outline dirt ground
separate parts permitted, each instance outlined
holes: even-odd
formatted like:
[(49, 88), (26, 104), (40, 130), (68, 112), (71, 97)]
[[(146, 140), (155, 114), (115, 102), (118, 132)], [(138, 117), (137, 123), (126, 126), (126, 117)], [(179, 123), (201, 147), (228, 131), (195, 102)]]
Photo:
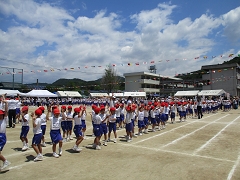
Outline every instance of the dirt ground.
[[(92, 179), (139, 179), (153, 179), (196, 180), (194, 179), (204, 180), (208, 179), (215, 180), (227, 179), (240, 180), (240, 175), (240, 110), (232, 110), (228, 112), (220, 112), (213, 114), (204, 114), (202, 119), (193, 118), (188, 118), (186, 122), (179, 123), (178, 117), (176, 124), (167, 124), (166, 129), (139, 136), (129, 143), (124, 140), (125, 130), (123, 129), (117, 131), (118, 136), (117, 143), (109, 142), (107, 146), (102, 146), (101, 150), (90, 149), (93, 142), (91, 121), (88, 114), (86, 138), (80, 145), (83, 150), (79, 153), (75, 153), (72, 149), (75, 139), (69, 142), (63, 143), (63, 155), (59, 158), (52, 157), (49, 132), (49, 123), (46, 134), (47, 147), (43, 147), (44, 160), (40, 162), (34, 162), (33, 160), (36, 155), (32, 148), (24, 152), (21, 151), (22, 145), (19, 137), (21, 125), (17, 124), (16, 128), (11, 129), (7, 129), (7, 137), (8, 141), (2, 152), (2, 153), (11, 163), (8, 169), (0, 173), (0, 180), (25, 179)], [(30, 143), (33, 135), (31, 127), (28, 137)], [(31, 107), (29, 113), (37, 108)], [(134, 131), (137, 132), (137, 126)]]

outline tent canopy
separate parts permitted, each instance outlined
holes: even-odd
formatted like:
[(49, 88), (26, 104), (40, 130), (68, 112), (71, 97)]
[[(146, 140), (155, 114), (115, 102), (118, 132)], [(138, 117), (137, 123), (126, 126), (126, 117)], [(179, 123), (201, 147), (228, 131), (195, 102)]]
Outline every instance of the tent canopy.
[(101, 97), (108, 96), (108, 94), (106, 93), (90, 93), (90, 96), (93, 97)]
[(52, 93), (47, 90), (33, 90), (31, 91), (27, 93), (26, 92), (26, 96), (33, 97), (59, 97), (57, 95)]
[(146, 92), (124, 92), (124, 97), (132, 96), (135, 97), (146, 97)]
[(173, 96), (194, 96), (198, 95), (199, 91), (197, 90), (195, 91), (179, 91)]
[(220, 90), (202, 90), (202, 91), (198, 93), (198, 95), (203, 96), (219, 96), (225, 93), (227, 93), (222, 89), (218, 89)]
[(10, 90), (4, 89), (0, 89), (0, 95), (7, 94), (7, 96), (17, 96), (18, 93), (20, 96), (25, 96), (25, 93), (22, 93), (17, 90)]
[(122, 93), (109, 93), (109, 96), (122, 97), (125, 95)]
[(61, 97), (82, 97), (80, 93), (77, 91), (57, 91), (56, 94)]

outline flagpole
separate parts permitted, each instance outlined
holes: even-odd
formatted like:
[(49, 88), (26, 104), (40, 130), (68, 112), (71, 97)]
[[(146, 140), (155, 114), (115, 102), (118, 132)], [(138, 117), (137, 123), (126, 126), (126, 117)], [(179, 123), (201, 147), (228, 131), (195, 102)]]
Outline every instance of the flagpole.
[(14, 75), (15, 73), (14, 72), (14, 67), (13, 69), (13, 74), (12, 72), (13, 78), (13, 91), (14, 89), (14, 77), (15, 79)]

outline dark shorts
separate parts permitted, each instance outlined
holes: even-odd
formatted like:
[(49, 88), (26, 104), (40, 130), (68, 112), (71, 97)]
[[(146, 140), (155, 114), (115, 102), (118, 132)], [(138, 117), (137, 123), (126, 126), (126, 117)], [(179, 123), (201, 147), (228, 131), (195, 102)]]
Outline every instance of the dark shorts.
[(66, 130), (67, 126), (67, 121), (62, 121), (61, 123), (61, 127), (64, 133), (65, 131), (66, 133), (67, 128)]
[(171, 112), (171, 118), (174, 119), (175, 117), (175, 112)]
[(55, 144), (59, 143), (60, 140), (61, 142), (62, 138), (61, 134), (60, 129), (58, 130), (51, 130), (50, 132), (50, 136), (53, 144)]
[(82, 128), (85, 129), (86, 128), (86, 124), (85, 120), (81, 120), (82, 122)]
[(151, 117), (151, 124), (156, 124), (156, 119)]
[(116, 129), (116, 123), (114, 122), (110, 122), (109, 125), (109, 132), (111, 133), (113, 130), (115, 133)]
[(102, 133), (102, 129), (101, 125), (97, 124), (94, 124), (93, 127), (94, 131), (94, 135), (97, 137), (100, 137), (101, 136), (103, 132)]
[(125, 114), (120, 114), (120, 121), (124, 121), (124, 117), (125, 119), (124, 115)]
[(68, 131), (72, 130), (72, 125), (73, 125), (72, 121), (65, 121), (67, 122), (66, 125), (67, 125), (66, 130)]
[(138, 120), (138, 128), (144, 128), (145, 126), (144, 120)]
[(20, 108), (16, 108), (16, 115), (20, 114)]
[(29, 131), (29, 126), (22, 126), (20, 136), (20, 138), (26, 138)]
[(46, 125), (41, 125), (42, 133), (44, 135), (45, 135), (46, 129)]
[(34, 136), (32, 140), (32, 144), (34, 145), (38, 145), (41, 144), (42, 134), (42, 133), (38, 134), (34, 134)]
[(82, 136), (82, 132), (81, 129), (82, 131), (82, 126), (80, 125), (75, 125), (74, 128), (73, 132), (74, 131), (76, 137), (78, 137)]
[(6, 143), (7, 139), (6, 138), (6, 134), (4, 133), (0, 133), (0, 151), (2, 151)]
[(120, 123), (120, 119), (121, 121), (120, 117), (116, 117), (116, 123)]
[(102, 130), (103, 135), (104, 134), (108, 133), (108, 128), (106, 124), (107, 123), (103, 123), (101, 124)]
[(127, 132), (132, 132), (133, 124), (131, 123), (127, 123), (129, 124), (126, 124), (125, 128)]

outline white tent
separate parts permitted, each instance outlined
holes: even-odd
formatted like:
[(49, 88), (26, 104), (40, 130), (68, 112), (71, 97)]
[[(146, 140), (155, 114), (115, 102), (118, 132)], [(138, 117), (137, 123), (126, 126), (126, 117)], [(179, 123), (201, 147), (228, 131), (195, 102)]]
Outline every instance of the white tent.
[(17, 90), (10, 90), (4, 89), (0, 89), (0, 95), (7, 94), (7, 96), (17, 96), (18, 93), (20, 96), (25, 96), (25, 93), (22, 93)]
[(33, 97), (59, 97), (57, 95), (52, 93), (47, 90), (33, 90), (31, 91), (27, 93), (26, 92), (26, 96)]
[(198, 95), (199, 91), (197, 90), (195, 91), (179, 91), (173, 96), (194, 96)]
[(77, 91), (57, 91), (56, 94), (61, 97), (82, 97), (80, 93)]
[(203, 90), (197, 94), (200, 96), (219, 96), (223, 94), (223, 93), (227, 93), (222, 89), (218, 89), (220, 90)]
[(133, 97), (146, 97), (146, 92), (124, 92), (124, 97), (132, 96)]
[(124, 93), (109, 93), (109, 96), (122, 97), (124, 96)]
[(90, 96), (93, 97), (101, 97), (108, 96), (108, 94), (106, 93), (90, 93)]

